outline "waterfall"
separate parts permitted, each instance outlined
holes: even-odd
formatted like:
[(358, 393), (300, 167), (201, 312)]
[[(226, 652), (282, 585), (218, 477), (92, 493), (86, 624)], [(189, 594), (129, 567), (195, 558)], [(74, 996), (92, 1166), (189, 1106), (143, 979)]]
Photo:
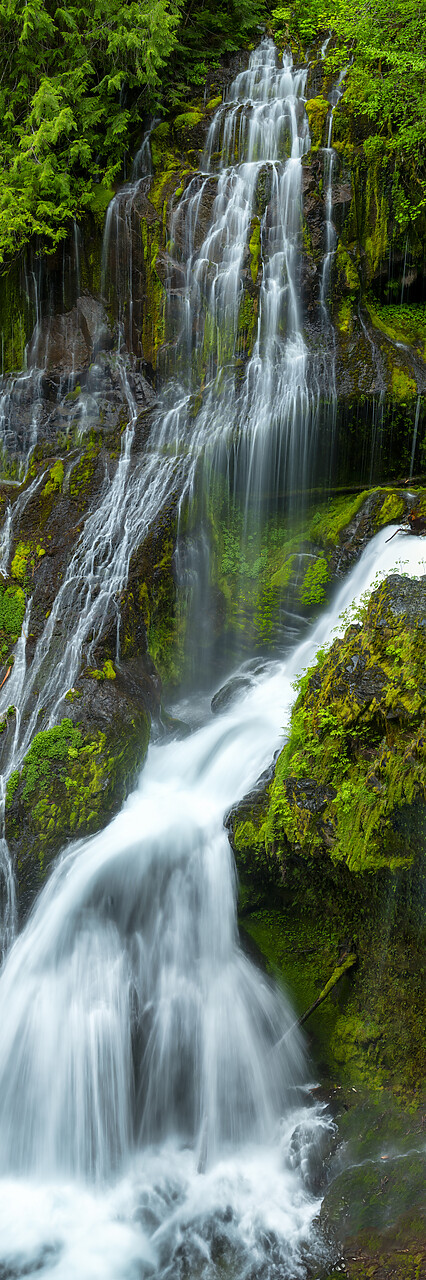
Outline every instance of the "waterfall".
[[(302, 158), (309, 146), (309, 133), (303, 98), (307, 70), (295, 70), (288, 54), (277, 67), (275, 46), (265, 39), (250, 59), (250, 68), (236, 78), (225, 104), (216, 113), (209, 130), (204, 159), (205, 177), (191, 181), (172, 221), (171, 238), (180, 263), (186, 264), (185, 288), (174, 298), (172, 334), (166, 344), (166, 372), (185, 379), (188, 392), (199, 390), (201, 353), (205, 353), (205, 391), (193, 434), (195, 460), (206, 453), (210, 482), (215, 469), (228, 474), (232, 463), (232, 483), (250, 513), (258, 515), (265, 494), (276, 495), (281, 487), (293, 489), (308, 478), (313, 451), (316, 421), (315, 402), (308, 388), (308, 354), (302, 332), (299, 280), (300, 267)], [(242, 351), (242, 334), (254, 327), (253, 349), (243, 373), (235, 364)], [(203, 235), (203, 209), (212, 192), (216, 192), (207, 232)], [(250, 272), (253, 283), (259, 283), (258, 296), (250, 288)], [(250, 271), (246, 262), (250, 243), (252, 257)]]
[[(152, 747), (138, 788), (106, 831), (72, 848), (56, 866), (25, 929), (14, 945), (0, 980), (1, 1043), (0, 1048), (0, 1264), (35, 1273), (44, 1255), (60, 1280), (71, 1280), (77, 1247), (85, 1276), (128, 1277), (137, 1258), (142, 1274), (185, 1277), (188, 1266), (209, 1277), (220, 1239), (222, 1262), (237, 1276), (304, 1276), (310, 1250), (320, 1249), (312, 1224), (319, 1204), (308, 1173), (313, 1152), (322, 1144), (330, 1124), (321, 1106), (312, 1104), (302, 1087), (307, 1074), (300, 1036), (292, 1030), (278, 1052), (270, 1053), (294, 1019), (285, 999), (240, 951), (235, 926), (235, 876), (222, 820), (224, 809), (243, 795), (267, 763), (290, 713), (295, 678), (339, 625), (339, 619), (378, 579), (403, 564), (412, 574), (423, 570), (421, 543), (398, 536), (389, 543), (387, 529), (375, 537), (327, 611), (287, 661), (271, 662), (227, 712), (210, 719), (186, 739)], [(14, 1194), (25, 1209), (25, 1231), (14, 1238), (9, 1218)]]
[[(323, 1249), (314, 1225), (320, 1202), (313, 1166), (333, 1127), (324, 1107), (312, 1101), (304, 1043), (285, 994), (241, 952), (236, 925), (237, 877), (223, 824), (224, 812), (252, 786), (281, 742), (294, 694), (293, 682), (339, 623), (340, 613), (403, 558), (413, 573), (420, 570), (419, 546), (396, 537), (388, 547), (383, 532), (374, 539), (328, 610), (289, 657), (264, 663), (229, 710), (200, 721), (195, 697), (184, 710), (192, 731), (184, 740), (153, 744), (137, 788), (105, 831), (73, 846), (59, 859), (23, 931), (11, 948), (0, 978), (0, 1273), (6, 1277), (48, 1273), (57, 1280), (127, 1280), (152, 1274), (164, 1280), (212, 1279), (222, 1274), (245, 1280), (303, 1280)], [(171, 220), (164, 346), (158, 378), (158, 397), (142, 452), (137, 446), (138, 406), (131, 379), (135, 306), (132, 222), (147, 166), (147, 148), (143, 145), (132, 182), (114, 198), (107, 217), (103, 259), (105, 275), (124, 271), (130, 287), (118, 296), (119, 339), (113, 362), (127, 416), (117, 463), (106, 472), (97, 503), (86, 517), (30, 663), (25, 652), (33, 605), (30, 599), (8, 686), (0, 691), (0, 715), (13, 701), (17, 716), (4, 776), (20, 766), (35, 732), (56, 723), (63, 699), (113, 618), (120, 662), (119, 598), (126, 584), (131, 554), (146, 538), (160, 509), (171, 496), (183, 507), (195, 494), (200, 471), (205, 492), (222, 480), (243, 509), (245, 531), (292, 494), (306, 487), (314, 465), (319, 411), (314, 362), (305, 342), (300, 301), (301, 177), (309, 136), (304, 100), (306, 69), (294, 69), (290, 55), (279, 65), (272, 41), (263, 40), (212, 120), (201, 173), (191, 178)], [(7, 386), (5, 396), (33, 396), (37, 408), (48, 329), (37, 314), (33, 368)], [(7, 514), (1, 542), (2, 567), (8, 567), (14, 519), (45, 476), (38, 474)], [(14, 887), (1, 828), (0, 857), (7, 889), (7, 928), (13, 933)], [(34, 410), (22, 450), (26, 467), (39, 430), (40, 418)], [(96, 364), (89, 388), (102, 378), (102, 364)], [(86, 390), (79, 401), (84, 431)], [(209, 554), (199, 538), (199, 560)], [(11, 422), (8, 400), (1, 412)]]
[[(119, 349), (113, 360), (128, 418), (115, 473), (107, 473), (98, 505), (87, 516), (30, 665), (24, 658), (0, 693), (0, 716), (12, 702), (17, 708), (15, 734), (3, 766), (6, 777), (21, 764), (35, 732), (54, 725), (65, 693), (74, 685), (84, 656), (88, 665), (107, 621), (117, 619), (117, 661), (120, 641), (116, 603), (126, 583), (132, 551), (143, 542), (164, 502), (175, 493), (182, 503), (193, 494), (201, 462), (208, 488), (218, 473), (232, 473), (248, 521), (259, 523), (264, 493), (274, 505), (281, 486), (302, 487), (314, 462), (316, 399), (308, 390), (306, 348), (302, 333), (298, 288), (301, 228), (301, 160), (310, 142), (303, 100), (306, 70), (295, 70), (288, 55), (279, 67), (274, 43), (266, 39), (250, 57), (250, 67), (231, 85), (228, 102), (215, 114), (206, 145), (204, 177), (193, 179), (172, 220), (171, 241), (186, 266), (185, 286), (175, 307), (171, 285), (165, 347), (167, 373), (142, 456), (133, 447), (138, 412), (122, 337), (133, 319), (132, 220), (138, 191), (148, 178), (136, 179), (113, 199), (106, 220), (102, 268), (110, 270), (113, 285), (120, 277), (129, 283), (126, 297), (118, 291)], [(257, 335), (242, 381), (238, 360), (240, 335), (239, 318), (243, 297), (242, 270), (261, 182), (266, 183), (265, 209), (256, 224), (259, 235), (259, 260), (263, 265), (258, 304)], [(4, 397), (28, 395), (35, 405), (29, 455), (35, 441), (41, 409), (40, 392), (51, 334), (50, 319), (43, 321), (37, 287), (37, 324), (29, 347), (33, 369), (9, 383)], [(204, 192), (212, 181), (216, 192), (206, 234), (200, 235)], [(206, 351), (205, 387), (199, 412), (193, 418), (193, 399), (200, 386), (199, 350)], [(75, 356), (71, 351), (71, 374), (56, 390), (59, 404), (71, 385)], [(223, 132), (223, 150), (218, 173), (214, 173), (214, 153)], [(16, 507), (17, 519), (30, 493), (30, 487), (19, 496)], [(80, 394), (82, 421), (91, 380)], [(3, 533), (10, 546), (14, 515)], [(64, 637), (58, 661), (57, 633)], [(89, 375), (96, 387), (97, 365)], [(146, 163), (146, 146), (140, 163)], [(41, 475), (32, 484), (44, 483)]]

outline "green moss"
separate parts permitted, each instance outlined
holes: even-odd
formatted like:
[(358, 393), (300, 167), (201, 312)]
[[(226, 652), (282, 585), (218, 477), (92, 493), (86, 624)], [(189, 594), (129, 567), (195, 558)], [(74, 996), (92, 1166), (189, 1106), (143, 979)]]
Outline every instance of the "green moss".
[(291, 579), (297, 559), (293, 554), (287, 558), (276, 572), (271, 576), (271, 585), (281, 589), (287, 586)]
[(116, 672), (111, 660), (107, 659), (104, 663), (102, 669), (87, 669), (85, 674), (89, 677), (93, 678), (100, 682), (104, 681), (105, 679), (110, 680), (114, 680), (116, 677)]
[(369, 259), (370, 273), (374, 274), (387, 253), (388, 247), (388, 235), (389, 207), (384, 193), (383, 170), (379, 163), (369, 162), (367, 170), (366, 194), (365, 198), (366, 208), (366, 220), (367, 232), (365, 238), (365, 248)]
[(72, 467), (69, 477), (69, 491), (72, 498), (78, 497), (85, 494), (93, 479), (101, 445), (101, 441), (97, 439), (90, 441), (88, 445), (84, 448), (75, 466)]
[[(337, 267), (340, 274), (340, 285), (344, 292), (354, 295), (360, 290), (360, 281), (359, 276), (351, 255), (340, 240), (337, 246), (335, 258)], [(346, 309), (344, 314), (347, 315), (347, 309), (351, 305), (346, 301)]]
[(59, 491), (61, 491), (64, 477), (64, 466), (62, 460), (58, 459), (50, 470), (49, 479), (43, 490), (44, 497)]
[(82, 737), (80, 730), (74, 727), (70, 719), (64, 718), (59, 725), (44, 731), (36, 735), (26, 756), (22, 770), (23, 794), (24, 801), (30, 799), (36, 791), (44, 790), (51, 779), (52, 766), (66, 767), (70, 750), (77, 750), (81, 747)]
[[(240, 305), (238, 319), (238, 332), (242, 342), (242, 349), (246, 355), (251, 355), (257, 331), (258, 307), (258, 297), (244, 292)], [(228, 346), (229, 354), (232, 355), (233, 341), (233, 334), (231, 328), (228, 340)]]
[(209, 100), (209, 101), (206, 105), (206, 111), (216, 111), (222, 102), (222, 95), (213, 98)]
[(393, 364), (391, 379), (391, 387), (392, 395), (398, 400), (403, 402), (417, 395), (417, 386), (416, 381), (401, 368)]
[(395, 492), (385, 496), (381, 508), (378, 522), (381, 528), (386, 524), (396, 522), (400, 520), (404, 513), (405, 507), (404, 499), (401, 494)]
[(24, 581), (26, 575), (28, 562), (31, 552), (31, 545), (19, 540), (11, 564), (11, 572), (12, 576), (20, 581)]
[(12, 264), (8, 263), (8, 269), (1, 274), (0, 305), (1, 374), (5, 374), (23, 369), (25, 365), (25, 348), (35, 323), (36, 318), (34, 310), (21, 276), (21, 263), (18, 261)]
[(151, 132), (150, 137), (151, 148), (153, 151), (153, 157), (154, 163), (157, 163), (157, 152), (159, 156), (169, 149), (171, 128), (169, 122), (165, 121), (158, 124), (155, 129)]
[(249, 242), (250, 258), (250, 269), (253, 282), (256, 285), (259, 271), (259, 267), (261, 244), (261, 234), (260, 219), (257, 217), (252, 220), (251, 227), (251, 233)]
[(186, 133), (191, 130), (201, 122), (204, 120), (204, 112), (197, 110), (191, 110), (177, 116), (174, 120), (173, 125), (174, 128), (179, 134)]
[(351, 331), (352, 325), (352, 320), (353, 312), (352, 303), (349, 299), (345, 299), (339, 308), (338, 313), (338, 328), (342, 334), (347, 334)]
[(19, 770), (15, 770), (10, 776), (7, 783), (6, 794), (6, 808), (11, 806), (13, 798), (18, 787), (19, 786), (20, 776)]
[(21, 631), (25, 613), (25, 596), (21, 587), (17, 587), (11, 586), (5, 589), (0, 582), (0, 633), (3, 633), (2, 638), (9, 643), (14, 643), (17, 639)]
[[(284, 984), (286, 992), (290, 994), (296, 1017), (302, 1016), (315, 1001), (333, 969), (339, 953), (339, 931), (335, 920), (324, 921), (324, 916), (318, 911), (312, 916), (295, 910), (293, 921), (289, 913), (271, 908), (264, 908), (244, 918), (243, 927), (253, 940), (267, 961), (269, 970), (273, 976)], [(312, 1016), (308, 1024), (310, 1035), (315, 1036), (315, 1053), (317, 1060), (328, 1065), (334, 1065), (330, 1047), (339, 1015), (338, 999), (341, 993), (338, 988), (336, 998), (327, 1000)]]
[(329, 112), (329, 104), (327, 99), (321, 96), (313, 98), (306, 101), (306, 110), (309, 122), (309, 128), (311, 136), (313, 148), (321, 147), (325, 123)]
[(366, 303), (371, 319), (375, 327), (394, 342), (400, 342), (417, 346), (425, 358), (426, 355), (426, 308), (424, 304), (393, 304), (385, 305), (381, 304), (375, 299), (369, 298)]
[(306, 572), (300, 592), (301, 603), (305, 606), (310, 606), (320, 604), (324, 600), (326, 586), (330, 578), (328, 563), (324, 557), (320, 557), (315, 563), (309, 566)]
[(333, 498), (326, 502), (312, 515), (308, 516), (307, 525), (309, 539), (323, 546), (337, 545), (342, 534), (364, 507), (370, 506), (372, 515), (372, 526), (377, 530), (401, 518), (405, 509), (404, 497), (401, 491), (378, 488), (373, 490), (365, 490), (355, 495)]
[(150, 723), (146, 712), (138, 710), (134, 718), (128, 717), (125, 725), (113, 722), (108, 739), (101, 729), (86, 732), (66, 717), (59, 724), (36, 735), (26, 756), (20, 774), (16, 773), (9, 780), (6, 805), (6, 829), (11, 848), (17, 860), (20, 891), (40, 884), (47, 864), (65, 842), (71, 838), (93, 832), (103, 825), (122, 802), (145, 755), (149, 739)]
[(95, 183), (90, 194), (90, 201), (88, 205), (90, 211), (101, 228), (103, 224), (107, 208), (114, 196), (114, 190), (111, 186), (107, 186), (102, 183)]
[(156, 270), (157, 257), (162, 241), (162, 224), (158, 221), (150, 226), (144, 218), (141, 224), (145, 271), (145, 283), (147, 304), (144, 308), (144, 314), (142, 332), (142, 344), (145, 357), (155, 369), (157, 362), (158, 349), (164, 340), (165, 330), (165, 290)]
[[(289, 743), (279, 759), (271, 795), (271, 804), (263, 835), (266, 843), (275, 838), (277, 828), (290, 844), (298, 843), (310, 853), (324, 841), (324, 822), (328, 827), (328, 846), (334, 861), (343, 859), (352, 871), (407, 865), (414, 859), (415, 833), (408, 810), (418, 801), (426, 801), (426, 750), (423, 743), (423, 634), (420, 626), (386, 614), (386, 584), (375, 592), (364, 616), (364, 628), (350, 627), (343, 641), (335, 641), (330, 650), (304, 678), (294, 712)], [(312, 808), (302, 787), (286, 781), (310, 779), (318, 789), (329, 787), (318, 808)], [(374, 638), (377, 615), (384, 612), (379, 646)], [(351, 680), (351, 670), (357, 670), (357, 679)]]

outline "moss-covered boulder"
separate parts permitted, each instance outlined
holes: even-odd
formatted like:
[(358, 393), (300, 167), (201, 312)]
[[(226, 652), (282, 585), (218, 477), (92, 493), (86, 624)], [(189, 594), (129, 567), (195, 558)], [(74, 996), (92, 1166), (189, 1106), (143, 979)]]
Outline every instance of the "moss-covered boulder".
[(119, 809), (135, 781), (146, 754), (150, 732), (150, 716), (137, 687), (129, 688), (129, 683), (107, 658), (101, 668), (91, 669), (66, 696), (63, 705), (64, 714), (59, 723), (35, 736), (24, 760), (21, 770), (12, 774), (8, 782), (6, 800), (6, 835), (16, 869), (20, 913), (24, 914), (45, 878), (52, 859), (70, 841), (88, 836), (102, 828)]
[(325, 125), (326, 120), (330, 110), (330, 105), (327, 99), (321, 95), (314, 98), (308, 99), (306, 103), (306, 111), (308, 116), (311, 139), (313, 147), (318, 147), (322, 144)]
[(339, 983), (333, 996), (312, 1020), (317, 1059), (328, 1073), (378, 1089), (389, 1080), (402, 1091), (417, 1088), (424, 1074), (424, 971), (426, 807), (426, 685), (425, 676), (426, 582), (394, 575), (374, 592), (363, 614), (301, 680), (288, 743), (278, 758), (273, 777), (229, 815), (228, 823), (241, 880), (241, 905), (244, 927), (276, 971), (283, 972), (300, 1014), (312, 1004), (333, 970), (343, 949), (356, 947), (359, 966)]
[(418, 829), (426, 799), (426, 680), (425, 676), (426, 582), (393, 576), (373, 593), (363, 621), (349, 627), (343, 640), (336, 640), (328, 652), (320, 655), (314, 668), (304, 679), (293, 716), (290, 741), (280, 757), (271, 794), (271, 808), (264, 838), (280, 844), (284, 859), (286, 844), (305, 853), (328, 849), (334, 861), (345, 861), (351, 870), (360, 871), (412, 862), (418, 843)]

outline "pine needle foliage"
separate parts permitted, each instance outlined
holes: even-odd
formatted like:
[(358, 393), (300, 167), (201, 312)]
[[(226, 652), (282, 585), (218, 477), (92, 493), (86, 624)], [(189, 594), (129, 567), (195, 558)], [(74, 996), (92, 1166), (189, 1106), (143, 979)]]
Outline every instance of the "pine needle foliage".
[(55, 0), (0, 0), (0, 26), (2, 45), (0, 88), (0, 260), (18, 253), (30, 236), (39, 235), (51, 249), (68, 233), (70, 217), (80, 217), (99, 200), (98, 184), (108, 190), (121, 169), (130, 131), (150, 96), (158, 90), (161, 70), (175, 43), (183, 0), (87, 0), (59, 5)]

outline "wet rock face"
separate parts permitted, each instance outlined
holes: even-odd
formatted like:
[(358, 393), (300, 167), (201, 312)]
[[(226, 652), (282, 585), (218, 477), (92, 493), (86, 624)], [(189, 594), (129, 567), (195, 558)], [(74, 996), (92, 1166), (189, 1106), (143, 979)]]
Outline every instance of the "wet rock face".
[[(162, 683), (148, 652), (146, 625), (142, 610), (132, 630), (128, 625), (129, 594), (123, 586), (123, 593), (106, 600), (96, 647), (90, 633), (85, 637), (74, 687), (55, 710), (57, 725), (36, 734), (35, 743), (15, 773), (8, 799), (6, 822), (10, 850), (15, 867), (20, 915), (25, 915), (57, 852), (73, 840), (98, 831), (118, 811), (143, 762), (149, 739), (151, 716), (158, 716)], [(4, 485), (0, 491), (3, 521), (11, 536), (3, 551), (3, 576), (1, 588), (1, 681), (13, 683), (13, 648), (22, 629), (25, 611), (31, 598), (31, 619), (25, 630), (26, 671), (31, 679), (32, 666), (52, 613), (87, 523), (113, 485), (119, 463), (123, 429), (129, 421), (129, 393), (142, 408), (133, 431), (133, 463), (136, 467), (146, 441), (154, 395), (137, 367), (128, 360), (125, 377), (114, 355), (103, 354), (88, 372), (85, 390), (60, 398), (57, 387), (54, 405), (39, 422), (39, 438), (23, 485)], [(59, 668), (73, 626), (78, 633), (80, 609), (91, 586), (84, 575), (77, 587), (73, 616), (60, 613), (47, 648), (41, 677), (59, 697), (60, 684), (55, 685), (56, 662)], [(0, 755), (7, 770), (17, 721), (12, 713), (4, 719), (0, 733)], [(97, 311), (86, 298), (84, 322), (90, 342), (97, 332)], [(31, 716), (38, 694), (36, 688), (25, 713)], [(121, 636), (121, 656), (117, 661), (117, 636)], [(41, 708), (41, 719), (35, 727), (42, 729), (45, 708)], [(147, 566), (146, 577), (149, 584), (152, 566)], [(77, 431), (76, 419), (85, 429)]]
[(424, 1152), (419, 1141), (422, 1125), (421, 1110), (410, 1114), (399, 1109), (391, 1094), (366, 1103), (364, 1098), (345, 1092), (344, 1098), (336, 1092), (332, 1101), (337, 1117), (340, 1146), (330, 1165), (330, 1183), (325, 1192), (320, 1214), (320, 1224), (328, 1241), (334, 1241), (335, 1256), (339, 1259), (338, 1272), (351, 1280), (388, 1280), (389, 1275), (398, 1280), (415, 1280), (426, 1275), (424, 1192), (426, 1168)]
[(96, 351), (112, 347), (112, 336), (106, 312), (101, 303), (91, 296), (81, 296), (70, 311), (48, 317), (37, 324), (28, 346), (28, 368), (37, 368), (59, 379), (69, 378), (71, 374), (88, 367)]

